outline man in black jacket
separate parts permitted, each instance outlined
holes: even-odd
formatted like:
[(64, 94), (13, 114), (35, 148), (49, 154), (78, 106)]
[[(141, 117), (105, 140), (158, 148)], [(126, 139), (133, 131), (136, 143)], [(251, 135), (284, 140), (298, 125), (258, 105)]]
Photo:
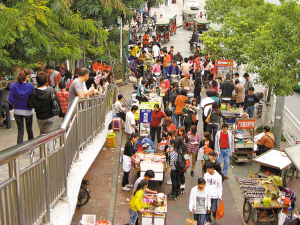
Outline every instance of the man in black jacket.
[(52, 129), (54, 121), (54, 115), (52, 111), (53, 102), (51, 98), (51, 94), (54, 93), (57, 102), (59, 105), (59, 100), (58, 100), (55, 92), (52, 87), (48, 86), (47, 85), (48, 77), (46, 73), (42, 72), (40, 72), (36, 77), (37, 82), (38, 84), (38, 88), (35, 88), (30, 95), (28, 100), (27, 105), (30, 108), (34, 108), (36, 113), (37, 121), (38, 125), (40, 129), (40, 134), (45, 134), (49, 133)]
[(196, 33), (194, 29), (193, 32), (191, 40), (189, 41), (190, 45), (191, 48), (193, 46), (193, 42), (198, 42), (198, 36), (197, 31)]
[(235, 88), (234, 84), (230, 81), (230, 74), (227, 74), (226, 76), (226, 80), (221, 86), (222, 92), (221, 96), (222, 102), (226, 102), (227, 104), (227, 108), (230, 108), (230, 105), (232, 93)]

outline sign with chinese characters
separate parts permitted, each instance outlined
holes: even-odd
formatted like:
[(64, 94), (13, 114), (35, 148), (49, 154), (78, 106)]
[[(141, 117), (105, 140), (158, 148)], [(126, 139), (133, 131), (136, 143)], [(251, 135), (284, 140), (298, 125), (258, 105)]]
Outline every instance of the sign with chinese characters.
[(232, 67), (233, 66), (233, 62), (235, 61), (232, 60), (218, 60), (217, 62), (216, 60), (216, 65), (219, 66), (228, 66)]
[(254, 129), (255, 127), (255, 119), (244, 119), (240, 120), (237, 120), (237, 129)]
[(140, 109), (140, 123), (151, 123), (152, 117), (152, 110), (150, 109)]

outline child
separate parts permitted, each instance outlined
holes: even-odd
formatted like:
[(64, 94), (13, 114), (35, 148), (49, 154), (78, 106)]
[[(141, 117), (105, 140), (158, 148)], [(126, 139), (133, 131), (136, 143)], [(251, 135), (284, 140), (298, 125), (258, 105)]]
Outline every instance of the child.
[(198, 221), (197, 222), (197, 225), (204, 225), (207, 213), (210, 213), (211, 202), (210, 191), (205, 186), (206, 181), (202, 178), (198, 178), (198, 185), (192, 188), (191, 190), (189, 202), (189, 207), (190, 215), (194, 215), (194, 220)]
[(138, 218), (138, 212), (144, 213), (146, 211), (142, 208), (143, 202), (143, 198), (144, 192), (143, 190), (147, 188), (148, 184), (148, 181), (144, 179), (138, 184), (138, 185), (132, 196), (130, 203), (129, 214), (130, 212), (130, 218), (129, 225), (135, 225), (136, 222)]
[[(215, 220), (217, 208), (218, 199), (222, 200), (222, 179), (220, 174), (214, 170), (214, 167), (213, 162), (208, 162), (206, 166), (207, 171), (204, 176), (204, 179), (206, 182), (207, 189), (210, 191), (211, 201), (211, 211), (213, 215), (213, 219)], [(211, 213), (209, 212), (206, 217), (206, 221), (211, 222), (212, 222), (211, 215)]]
[(286, 197), (290, 198), (291, 202), (291, 206), (294, 210), (295, 205), (296, 197), (295, 191), (288, 187), (286, 187), (278, 186), (278, 187), (280, 191), (285, 193), (285, 197)]

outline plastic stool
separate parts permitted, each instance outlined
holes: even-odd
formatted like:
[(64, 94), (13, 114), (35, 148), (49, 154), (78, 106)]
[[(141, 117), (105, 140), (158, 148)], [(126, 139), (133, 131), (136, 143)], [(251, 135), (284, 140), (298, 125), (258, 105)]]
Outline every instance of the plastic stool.
[(290, 211), (291, 215), (289, 215), (291, 216), (287, 215), (286, 221), (291, 220), (293, 220), (293, 210), (291, 206), (289, 206), (288, 211)]
[(122, 121), (120, 117), (114, 117), (113, 120), (113, 130), (118, 129), (120, 131), (122, 131)]

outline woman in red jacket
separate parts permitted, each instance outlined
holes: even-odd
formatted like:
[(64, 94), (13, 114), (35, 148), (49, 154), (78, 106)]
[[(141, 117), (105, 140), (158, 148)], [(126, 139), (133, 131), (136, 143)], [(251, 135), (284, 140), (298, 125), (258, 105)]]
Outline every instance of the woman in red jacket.
[(188, 100), (187, 95), (186, 97), (186, 92), (183, 88), (180, 93), (181, 94), (177, 96), (175, 102), (176, 109), (175, 110), (176, 126), (177, 130), (179, 126), (179, 119), (182, 127), (183, 125), (184, 127), (184, 118), (182, 114), (182, 110), (185, 105), (185, 101)]
[(165, 114), (161, 111), (158, 104), (155, 104), (154, 106), (154, 110), (152, 110), (152, 119), (150, 129), (150, 133), (151, 139), (154, 143), (155, 139), (155, 132), (157, 136), (157, 140), (159, 144), (161, 140), (161, 135), (162, 119), (165, 118)]

